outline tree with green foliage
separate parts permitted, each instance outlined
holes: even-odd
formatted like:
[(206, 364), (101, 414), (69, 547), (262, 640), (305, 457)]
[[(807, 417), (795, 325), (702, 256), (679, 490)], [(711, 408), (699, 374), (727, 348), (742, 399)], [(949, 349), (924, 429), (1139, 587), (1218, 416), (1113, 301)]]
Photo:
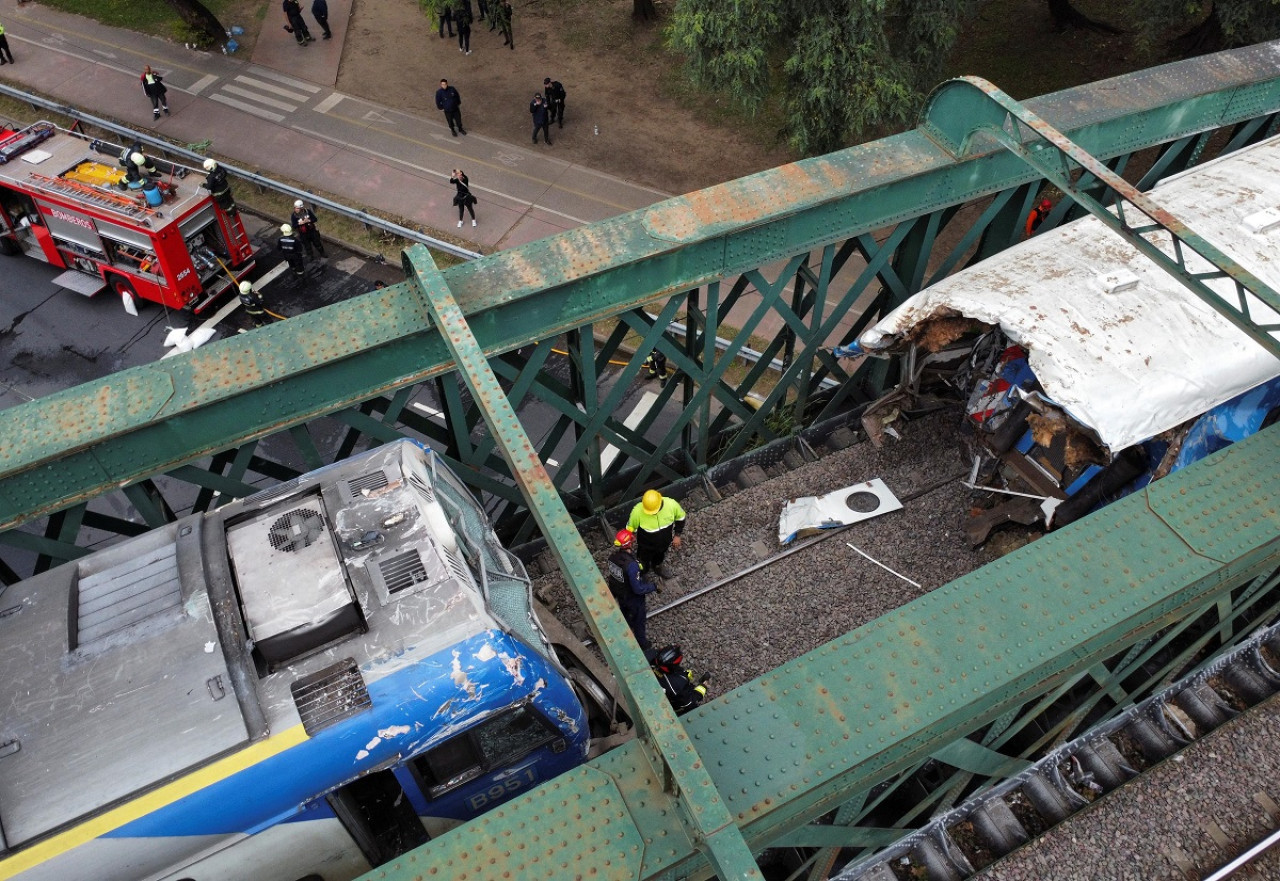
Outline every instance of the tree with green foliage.
[(1176, 35), (1167, 47), (1173, 55), (1184, 57), (1253, 44), (1280, 37), (1280, 0), (1132, 0), (1132, 17), (1139, 24), (1141, 41), (1149, 49), (1163, 48), (1160, 43), (1172, 32)]
[(937, 83), (964, 18), (975, 0), (677, 0), (668, 30), (669, 45), (687, 58), (688, 71), (696, 84), (726, 92), (750, 111), (769, 101), (780, 101), (787, 121), (786, 136), (791, 146), (802, 154), (827, 153), (882, 125), (900, 125), (912, 119), (925, 93)]

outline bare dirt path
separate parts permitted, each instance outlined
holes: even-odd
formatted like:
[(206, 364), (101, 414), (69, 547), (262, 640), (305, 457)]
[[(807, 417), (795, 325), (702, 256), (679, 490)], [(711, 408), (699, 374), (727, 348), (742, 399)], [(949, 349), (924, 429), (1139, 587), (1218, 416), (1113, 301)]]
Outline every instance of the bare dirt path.
[(460, 53), (456, 39), (443, 38), (413, 0), (356, 0), (336, 88), (418, 114), (435, 115), (434, 93), (442, 76), (458, 88), (463, 98), (463, 120), (469, 130), (522, 145), (532, 138), (528, 104), (546, 76), (561, 81), (567, 90), (566, 127), (554, 131), (551, 151), (562, 158), (664, 191), (678, 194), (769, 168), (793, 158), (775, 143), (774, 132), (739, 131), (736, 119), (719, 114), (714, 100), (689, 93), (660, 46), (660, 24), (633, 24), (630, 0), (514, 0), (515, 51), (503, 47), (500, 33), (479, 20), (473, 25), (470, 56)]

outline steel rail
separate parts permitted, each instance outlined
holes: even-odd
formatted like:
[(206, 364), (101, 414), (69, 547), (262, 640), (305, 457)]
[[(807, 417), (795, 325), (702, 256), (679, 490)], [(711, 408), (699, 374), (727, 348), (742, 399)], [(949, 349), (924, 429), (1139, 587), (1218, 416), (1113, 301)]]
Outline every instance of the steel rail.
[(1235, 858), (1202, 879), (1202, 881), (1221, 881), (1234, 875), (1239, 870), (1275, 846), (1280, 843), (1280, 829), (1277, 829), (1265, 838), (1256, 843)]
[[(327, 211), (466, 260), (478, 259), (483, 255), (365, 212), (333, 201), (217, 159), (220, 166), (236, 177), (250, 183), (306, 201)], [(166, 140), (134, 130), (106, 119), (89, 114), (69, 105), (47, 99), (0, 83), (0, 93), (36, 107), (42, 108), (158, 149), (187, 160), (199, 167), (208, 156), (173, 144)]]

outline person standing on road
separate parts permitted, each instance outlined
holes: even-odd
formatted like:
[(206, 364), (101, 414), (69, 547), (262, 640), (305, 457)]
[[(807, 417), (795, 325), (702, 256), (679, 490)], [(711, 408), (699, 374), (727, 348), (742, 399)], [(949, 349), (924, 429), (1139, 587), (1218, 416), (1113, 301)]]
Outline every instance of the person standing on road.
[(452, 134), (456, 137), (459, 132), (464, 135), (468, 134), (463, 126), (460, 112), (461, 100), (458, 90), (450, 85), (446, 79), (442, 79), (435, 96), (437, 108), (443, 112)]
[(328, 11), (327, 0), (313, 0), (311, 7), (311, 12), (322, 30), (324, 39), (330, 39), (332, 35), (328, 22)]
[(466, 5), (461, 5), (456, 12), (454, 18), (457, 27), (459, 50), (466, 55), (471, 54), (470, 41), (472, 18), (471, 12)]
[(239, 283), (239, 300), (244, 309), (247, 316), (255, 327), (261, 327), (268, 323), (267, 312), (261, 293), (253, 288), (252, 283), (246, 280)]
[(657, 584), (643, 578), (642, 567), (634, 553), (636, 542), (634, 533), (625, 529), (617, 532), (614, 544), (615, 549), (606, 562), (605, 575), (611, 593), (617, 602), (625, 620), (633, 632), (641, 649), (647, 651), (651, 647), (646, 635), (647, 623), (646, 596), (658, 590)]
[(464, 210), (470, 212), (472, 228), (477, 225), (476, 217), (473, 206), (478, 201), (469, 188), (469, 180), (466, 174), (459, 169), (454, 169), (449, 180), (456, 186), (456, 192), (452, 203), (458, 207), (458, 227), (462, 228)]
[(552, 143), (549, 132), (549, 113), (541, 93), (535, 93), (529, 107), (533, 122), (533, 129), (532, 140), (534, 144), (538, 143), (538, 136), (540, 129), (545, 135), (546, 142), (549, 147)]
[(302, 200), (296, 200), (290, 219), (307, 259), (311, 257), (313, 251), (321, 258), (328, 258), (318, 229), (317, 217), (314, 212), (307, 208)]
[(304, 46), (314, 40), (304, 19), (298, 0), (283, 0), (282, 7), (287, 22), (286, 29), (293, 33), (298, 44)]
[(501, 0), (494, 14), (497, 21), (497, 25), (503, 35), (504, 43), (514, 50), (513, 24), (513, 10), (509, 0)]
[(680, 537), (685, 525), (685, 511), (676, 500), (664, 497), (656, 490), (648, 490), (634, 507), (628, 520), (627, 529), (638, 536), (637, 557), (644, 570), (656, 573), (664, 579), (674, 577), (674, 572), (664, 563), (669, 547), (680, 548), (682, 541)]
[(567, 95), (563, 86), (559, 81), (555, 81), (548, 77), (544, 79), (544, 98), (550, 114), (550, 122), (554, 123), (558, 122), (558, 127), (563, 128), (565, 103)]
[(452, 0), (448, 1), (442, 7), (439, 12), (439, 35), (442, 40), (445, 36), (446, 25), (448, 29), (448, 36), (451, 38), (455, 36), (453, 24), (453, 17)]
[(140, 78), (144, 92), (150, 100), (153, 108), (153, 118), (158, 120), (162, 109), (166, 116), (170, 114), (166, 99), (167, 91), (159, 74), (152, 70), (151, 65), (146, 65)]
[(0, 23), (0, 65), (8, 63), (14, 63), (14, 58), (10, 49), (3, 25)]
[(301, 245), (294, 233), (292, 226), (287, 223), (280, 226), (281, 237), (276, 245), (287, 262), (296, 281), (301, 282), (305, 279), (306, 271), (306, 264)]

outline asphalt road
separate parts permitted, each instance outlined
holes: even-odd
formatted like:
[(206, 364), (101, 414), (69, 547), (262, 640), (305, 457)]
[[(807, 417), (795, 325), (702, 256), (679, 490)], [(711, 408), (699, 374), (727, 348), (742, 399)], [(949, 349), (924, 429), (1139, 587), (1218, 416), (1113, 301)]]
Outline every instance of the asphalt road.
[[(130, 316), (117, 298), (107, 291), (89, 298), (52, 284), (61, 271), (28, 256), (0, 256), (0, 408), (7, 408), (129, 368), (159, 360), (169, 351), (164, 344), (172, 328), (188, 328), (187, 316), (154, 303), (139, 302), (139, 316)], [(378, 279), (392, 283), (402, 277), (398, 267), (377, 264), (330, 245), (328, 260), (301, 286), (284, 272), (262, 288), (267, 308), (286, 317), (367, 292)], [(251, 326), (229, 296), (216, 312), (195, 318), (194, 325), (211, 324), (217, 340)], [(260, 221), (248, 223), (260, 261), (254, 278), (270, 275), (280, 261), (274, 250), (275, 226)]]

